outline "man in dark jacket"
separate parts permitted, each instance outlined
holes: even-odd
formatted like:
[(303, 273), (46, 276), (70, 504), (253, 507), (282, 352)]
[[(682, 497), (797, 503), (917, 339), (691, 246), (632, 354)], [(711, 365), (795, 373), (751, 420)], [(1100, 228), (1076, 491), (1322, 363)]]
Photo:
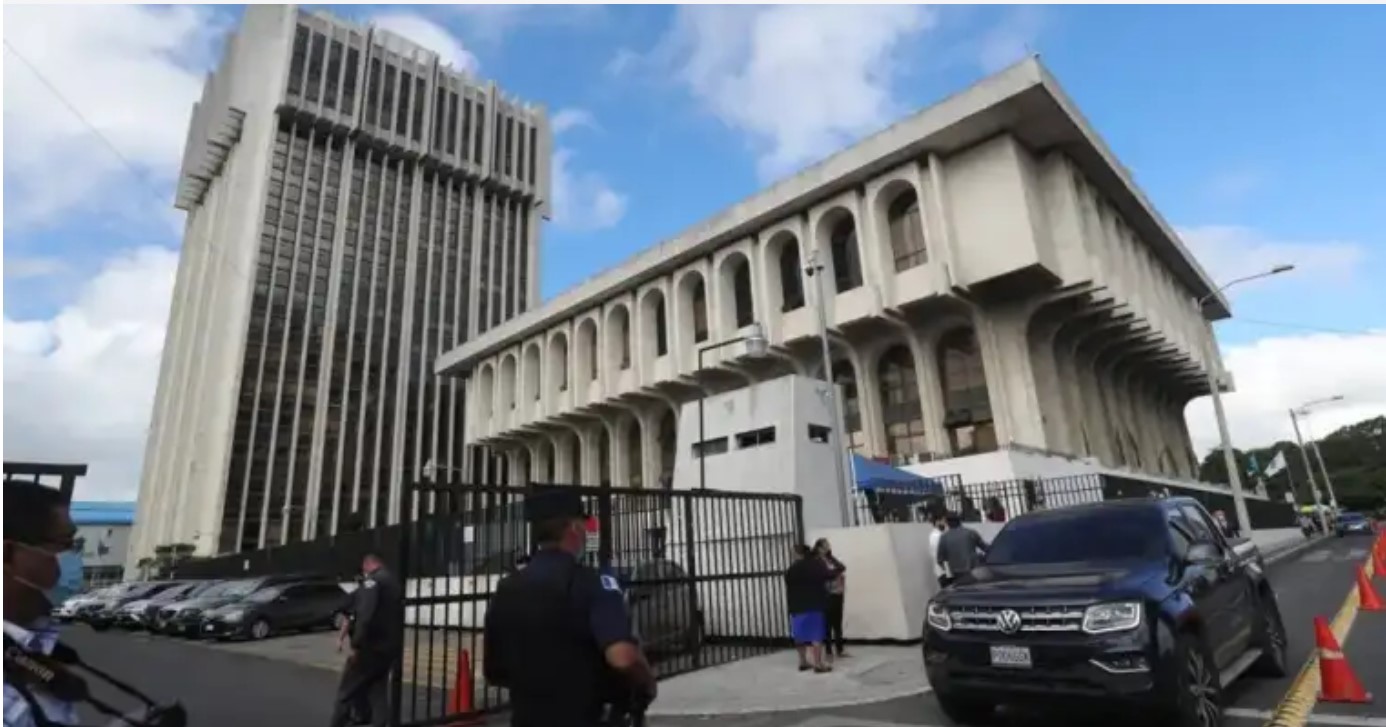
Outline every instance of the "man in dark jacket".
[(389, 673), (400, 651), (403, 637), (403, 608), (401, 588), (396, 579), (387, 571), (381, 558), (372, 552), (363, 558), (362, 569), (364, 577), (353, 598), (354, 620), (351, 626), (347, 662), (341, 680), (331, 721), (331, 727), (345, 727), (350, 723), (352, 706), (369, 703), (371, 725), (383, 727), (389, 723), (388, 696)]
[(818, 673), (830, 672), (832, 668), (824, 662), (823, 645), (826, 638), (826, 615), (829, 605), (829, 584), (838, 574), (821, 558), (816, 556), (806, 544), (795, 545), (795, 561), (785, 572), (787, 602), (791, 624), (791, 632), (799, 657), (799, 671), (813, 670)]

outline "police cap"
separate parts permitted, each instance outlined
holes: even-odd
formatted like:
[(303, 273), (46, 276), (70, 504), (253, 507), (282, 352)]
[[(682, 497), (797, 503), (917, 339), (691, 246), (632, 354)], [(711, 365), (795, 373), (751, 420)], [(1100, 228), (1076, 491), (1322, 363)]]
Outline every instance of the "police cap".
[(586, 517), (584, 505), (581, 497), (575, 488), (565, 487), (561, 488), (546, 488), (533, 490), (526, 498), (524, 506), (525, 519), (530, 522), (540, 522), (564, 518), (581, 519)]

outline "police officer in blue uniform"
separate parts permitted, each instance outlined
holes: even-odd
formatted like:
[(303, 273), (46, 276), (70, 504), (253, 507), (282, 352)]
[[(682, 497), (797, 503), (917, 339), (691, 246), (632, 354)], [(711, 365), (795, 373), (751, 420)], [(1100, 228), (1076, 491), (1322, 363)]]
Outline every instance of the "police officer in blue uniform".
[(484, 634), (484, 675), (491, 684), (510, 689), (513, 727), (595, 727), (617, 723), (639, 714), (656, 697), (655, 677), (633, 631), (618, 581), (579, 562), (586, 545), (585, 517), (580, 494), (568, 488), (543, 488), (526, 498), (525, 511), (537, 549), (526, 568), (502, 580), (487, 609)]

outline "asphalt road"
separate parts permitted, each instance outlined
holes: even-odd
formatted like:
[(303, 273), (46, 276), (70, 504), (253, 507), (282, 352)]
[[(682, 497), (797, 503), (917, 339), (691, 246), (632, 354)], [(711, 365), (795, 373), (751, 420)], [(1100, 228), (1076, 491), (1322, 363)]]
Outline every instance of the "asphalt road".
[[(80, 626), (69, 629), (65, 637), (91, 663), (108, 668), (157, 698), (180, 699), (191, 714), (190, 727), (309, 727), (327, 724), (337, 677), (331, 671), (165, 639), (116, 632), (96, 633)], [(1355, 583), (1356, 568), (1366, 559), (1368, 538), (1327, 540), (1269, 567), (1290, 638), (1292, 672), (1297, 672), (1313, 648), (1312, 619), (1316, 614), (1332, 620)], [(928, 692), (915, 697), (842, 709), (706, 718), (662, 718), (650, 721), (654, 727), (688, 727), (712, 724), (730, 727), (838, 727), (947, 726)], [(1378, 697), (1376, 705), (1319, 707), (1314, 715), (1330, 721), (1311, 720), (1310, 724), (1386, 727), (1386, 613), (1359, 613), (1343, 650), (1360, 678)], [(1243, 680), (1229, 692), (1229, 727), (1246, 727), (1262, 724), (1292, 682), (1292, 678), (1273, 680)], [(1010, 721), (1030, 727), (1082, 727), (1067, 716), (1058, 719), (1020, 714)], [(1375, 578), (1378, 590), (1386, 591), (1386, 577)], [(128, 700), (114, 698), (117, 704), (129, 704)]]

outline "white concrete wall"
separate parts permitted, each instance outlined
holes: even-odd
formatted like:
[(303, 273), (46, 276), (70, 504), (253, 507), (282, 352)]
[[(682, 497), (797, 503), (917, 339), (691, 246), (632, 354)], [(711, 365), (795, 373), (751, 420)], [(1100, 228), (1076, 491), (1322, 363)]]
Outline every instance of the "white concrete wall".
[[(822, 381), (799, 376), (787, 376), (707, 398), (703, 404), (707, 442), (726, 437), (730, 451), (706, 457), (706, 485), (708, 489), (769, 493), (791, 493), (803, 496), (805, 528), (843, 525), (835, 458), (829, 445), (808, 440), (809, 425), (832, 428), (833, 414), (826, 397), (827, 387)], [(699, 404), (684, 404), (680, 413), (674, 476), (674, 489), (699, 489), (702, 465), (692, 451), (698, 439)], [(737, 448), (736, 434), (774, 426), (775, 443), (747, 448)]]

